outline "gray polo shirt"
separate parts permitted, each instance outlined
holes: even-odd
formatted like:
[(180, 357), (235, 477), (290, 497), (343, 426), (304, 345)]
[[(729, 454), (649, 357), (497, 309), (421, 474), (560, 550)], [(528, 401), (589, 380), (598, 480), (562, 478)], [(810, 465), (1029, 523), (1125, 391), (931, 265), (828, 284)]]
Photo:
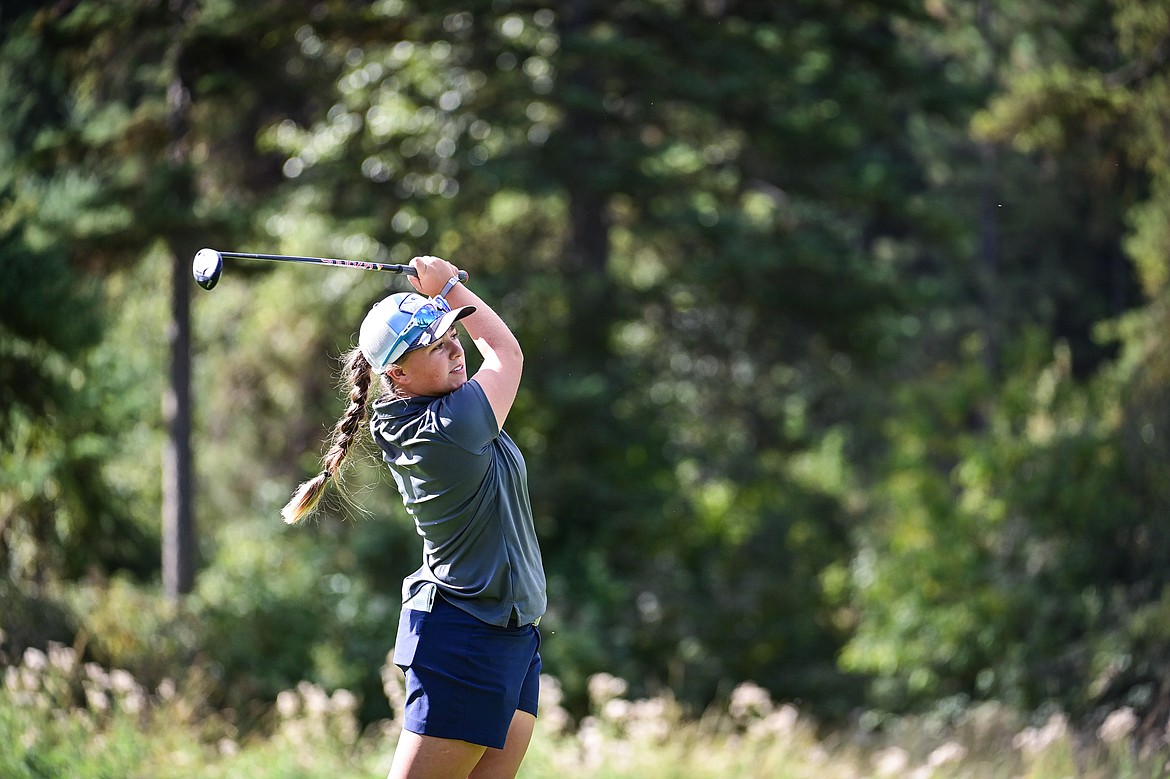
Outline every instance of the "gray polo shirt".
[(377, 402), (370, 429), (383, 453), (406, 507), (423, 539), (423, 565), (403, 581), (404, 601), (424, 582), (434, 582), (447, 600), (488, 624), (506, 626), (514, 612), (520, 625), (533, 622), (545, 612), (546, 582), (528, 495), (526, 466), (522, 454), (508, 435), (497, 427), (496, 417), (480, 385), (473, 379), (446, 396)]

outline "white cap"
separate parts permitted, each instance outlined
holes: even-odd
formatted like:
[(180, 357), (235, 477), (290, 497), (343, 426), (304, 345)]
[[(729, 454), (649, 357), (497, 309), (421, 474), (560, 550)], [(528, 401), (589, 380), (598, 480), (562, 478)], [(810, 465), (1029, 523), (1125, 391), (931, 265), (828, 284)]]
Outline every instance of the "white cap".
[(474, 305), (450, 309), (442, 297), (432, 299), (420, 294), (403, 292), (393, 294), (375, 304), (363, 320), (359, 334), (359, 348), (376, 373), (382, 373), (408, 351), (428, 345), (439, 339), (453, 326), (454, 322), (474, 312)]

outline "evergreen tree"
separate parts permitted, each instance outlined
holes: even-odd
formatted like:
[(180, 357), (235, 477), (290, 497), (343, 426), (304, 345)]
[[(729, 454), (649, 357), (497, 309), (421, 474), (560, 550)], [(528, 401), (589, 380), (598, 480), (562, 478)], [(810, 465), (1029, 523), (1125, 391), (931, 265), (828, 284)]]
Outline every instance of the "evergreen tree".
[(553, 578), (555, 608), (573, 629), (549, 654), (575, 668), (606, 666), (652, 684), (673, 683), (701, 698), (731, 673), (755, 675), (792, 695), (831, 672), (836, 636), (817, 615), (817, 571), (845, 550), (845, 481), (821, 474), (841, 468), (849, 435), (850, 391), (893, 345), (887, 319), (904, 302), (882, 252), (918, 252), (911, 233), (923, 205), (911, 196), (921, 188), (907, 127), (935, 94), (921, 67), (898, 42), (897, 20), (918, 20), (914, 4), (888, 3), (881, 9), (817, 3), (712, 5), (572, 2), (540, 7), (521, 4), (380, 3), (362, 32), (314, 26), (301, 32), (303, 44), (346, 63), (331, 110), (311, 123), (284, 122), (263, 137), (283, 154), (294, 186), (284, 213), (298, 224), (305, 202), (337, 219), (335, 230), (373, 256), (401, 261), (425, 250), (471, 266), (527, 345), (526, 378), (511, 426), (530, 457), (534, 500)]
[[(190, 259), (201, 245), (247, 230), (243, 207), (251, 196), (281, 180), (273, 159), (254, 152), (254, 133), (273, 114), (307, 109), (305, 83), (315, 72), (301, 67), (303, 78), (295, 76), (298, 52), (291, 32), (301, 23), (294, 10), (277, 3), (201, 8), (192, 3), (82, 2), (56, 5), (20, 16), (10, 24), (5, 43), (6, 92), (10, 171), (7, 182), (14, 202), (24, 205), (10, 234), (39, 253), (100, 275), (145, 259), (171, 264), (170, 378), (163, 404), (169, 435), (164, 460), (164, 582), (173, 597), (191, 589), (195, 560), (190, 461), (189, 313)], [(86, 498), (77, 522), (101, 515), (106, 509)], [(61, 423), (56, 420), (33, 419), (38, 428)], [(70, 326), (84, 330), (84, 319), (72, 318)], [(87, 534), (80, 533), (60, 543), (75, 544)], [(61, 327), (46, 316), (42, 327)]]
[[(1031, 708), (1053, 701), (1083, 717), (1100, 706), (1135, 705), (1160, 724), (1167, 694), (1162, 681), (1165, 632), (1153, 625), (1165, 608), (1164, 490), (1148, 475), (1165, 463), (1163, 404), (1167, 375), (1159, 350), (1166, 246), (1160, 218), (1147, 222), (1142, 216), (1160, 210), (1156, 196), (1164, 160), (1166, 14), (1160, 4), (1089, 2), (1063, 6), (1055, 27), (1045, 11), (1010, 2), (990, 4), (994, 23), (981, 28), (999, 87), (972, 121), (973, 141), (995, 145), (1001, 163), (997, 186), (1005, 199), (998, 259), (1004, 301), (1031, 297), (1032, 305), (1000, 313), (1000, 372), (986, 370), (987, 339), (968, 337), (963, 353), (901, 389), (905, 401), (888, 427), (892, 453), (873, 494), (874, 519), (861, 531), (851, 573), (835, 570), (826, 577), (832, 588), (851, 580), (856, 629), (842, 657), (846, 667), (876, 675), (880, 703), (896, 706), (946, 695), (989, 696)], [(1033, 200), (1029, 207), (1011, 201), (1015, 181)], [(952, 28), (950, 46), (964, 40), (962, 26)], [(1133, 279), (1140, 279), (1147, 301), (1140, 306)], [(1125, 251), (1133, 267), (1118, 268)]]

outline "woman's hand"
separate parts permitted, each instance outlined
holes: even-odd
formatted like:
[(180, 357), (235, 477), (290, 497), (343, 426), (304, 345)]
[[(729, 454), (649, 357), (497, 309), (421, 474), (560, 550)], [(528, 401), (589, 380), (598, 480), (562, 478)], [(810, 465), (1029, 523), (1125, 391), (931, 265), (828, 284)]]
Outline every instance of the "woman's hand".
[(412, 285), (421, 293), (430, 297), (438, 295), (449, 280), (454, 276), (458, 276), (459, 270), (455, 265), (444, 259), (433, 256), (419, 256), (413, 258), (409, 263), (418, 273), (418, 277), (408, 277)]

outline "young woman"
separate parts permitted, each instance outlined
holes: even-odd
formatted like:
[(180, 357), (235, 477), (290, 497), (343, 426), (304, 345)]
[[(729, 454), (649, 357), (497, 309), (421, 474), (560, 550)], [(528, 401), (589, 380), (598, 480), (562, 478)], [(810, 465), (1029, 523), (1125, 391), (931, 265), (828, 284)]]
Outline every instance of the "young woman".
[[(314, 508), (328, 480), (335, 476), (366, 417), (370, 385), (379, 376), (383, 395), (374, 405), (370, 428), (423, 542), (423, 565), (403, 581), (403, 604), (393, 659), (405, 673), (407, 694), (404, 728), (394, 756), (390, 779), (452, 778), (511, 779), (517, 773), (536, 724), (540, 666), (538, 621), (546, 606), (545, 579), (532, 519), (523, 456), (502, 428), (516, 396), (524, 357), (515, 336), (492, 309), (458, 280), (458, 268), (439, 257), (417, 257), (410, 262), (419, 274), (410, 281), (420, 293), (396, 293), (377, 303), (362, 322), (358, 346), (344, 358), (350, 405), (336, 425), (322, 473), (301, 487), (282, 513), (286, 522), (295, 523)], [(481, 367), (468, 378), (464, 351), (454, 325), (459, 319), (482, 357)]]

